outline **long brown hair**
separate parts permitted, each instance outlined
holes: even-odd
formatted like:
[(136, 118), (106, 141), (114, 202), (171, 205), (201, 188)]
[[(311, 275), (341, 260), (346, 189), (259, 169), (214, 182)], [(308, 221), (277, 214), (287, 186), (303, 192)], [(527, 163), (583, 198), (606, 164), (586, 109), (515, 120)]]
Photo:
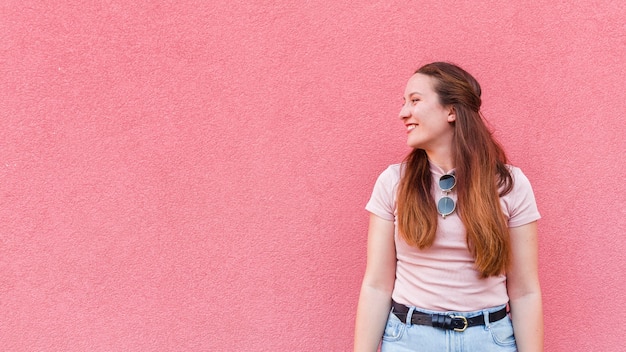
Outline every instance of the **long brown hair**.
[[(507, 160), (504, 151), (487, 127), (480, 112), (481, 100), (481, 91), (479, 83), (468, 73), (456, 65), (443, 62), (435, 62), (422, 67), (415, 72), (433, 77), (434, 89), (442, 106), (453, 107), (457, 117), (454, 122), (453, 155), (456, 171), (458, 201), (457, 210), (466, 229), (468, 249), (475, 259), (475, 266), (482, 277), (498, 275), (505, 271), (510, 259), (510, 243), (507, 222), (501, 208), (499, 197), (511, 191), (513, 184), (512, 176), (506, 166)], [(436, 209), (435, 201), (431, 195), (432, 177), (426, 152), (421, 149), (415, 149), (406, 157), (398, 192), (398, 220), (399, 232), (406, 242), (421, 249), (430, 247), (434, 242), (439, 214)]]

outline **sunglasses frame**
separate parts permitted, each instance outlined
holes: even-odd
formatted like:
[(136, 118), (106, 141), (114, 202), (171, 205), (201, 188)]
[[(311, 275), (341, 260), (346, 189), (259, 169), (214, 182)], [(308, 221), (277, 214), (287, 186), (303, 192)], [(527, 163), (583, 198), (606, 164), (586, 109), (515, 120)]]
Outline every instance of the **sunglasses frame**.
[[(456, 184), (456, 178), (454, 174), (446, 174), (441, 176), (438, 182), (439, 187), (444, 194), (444, 195), (437, 203), (437, 210), (440, 215), (444, 218), (454, 212), (456, 208), (456, 204), (452, 198), (448, 196), (448, 193), (452, 191), (452, 190)], [(450, 180), (452, 180), (452, 184), (449, 186)], [(445, 211), (450, 208), (452, 208), (448, 211)]]

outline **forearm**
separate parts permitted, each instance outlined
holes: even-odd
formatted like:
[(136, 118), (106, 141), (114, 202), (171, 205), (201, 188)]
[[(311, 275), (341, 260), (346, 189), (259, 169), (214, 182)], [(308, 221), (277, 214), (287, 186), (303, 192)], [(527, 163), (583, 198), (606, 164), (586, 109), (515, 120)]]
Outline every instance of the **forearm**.
[(354, 352), (376, 352), (383, 334), (391, 305), (391, 293), (368, 285), (364, 283), (361, 290), (357, 311), (355, 330)]
[(533, 292), (517, 298), (511, 299), (510, 304), (512, 322), (519, 352), (543, 352), (543, 347), (544, 330), (543, 325), (543, 316), (541, 294), (540, 292)]

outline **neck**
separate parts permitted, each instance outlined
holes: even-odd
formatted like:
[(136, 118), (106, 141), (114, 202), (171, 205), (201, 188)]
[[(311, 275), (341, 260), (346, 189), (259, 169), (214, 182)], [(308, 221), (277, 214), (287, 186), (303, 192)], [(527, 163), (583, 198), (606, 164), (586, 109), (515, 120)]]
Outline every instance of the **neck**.
[(455, 164), (451, 153), (435, 153), (428, 151), (426, 151), (430, 163), (431, 163), (439, 167), (446, 173), (450, 172), (451, 170), (455, 168)]

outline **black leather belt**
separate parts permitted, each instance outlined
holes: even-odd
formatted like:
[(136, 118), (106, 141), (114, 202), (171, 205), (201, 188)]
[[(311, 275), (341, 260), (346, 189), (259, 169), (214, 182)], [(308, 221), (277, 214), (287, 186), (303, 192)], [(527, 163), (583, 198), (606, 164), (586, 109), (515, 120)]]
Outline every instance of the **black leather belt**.
[[(411, 324), (431, 326), (460, 332), (464, 331), (469, 327), (483, 325), (485, 325), (484, 316), (483, 314), (472, 317), (466, 317), (458, 315), (434, 314), (430, 314), (414, 311), (411, 317)], [(406, 322), (406, 317), (409, 311), (409, 307), (394, 301), (392, 304), (392, 311), (402, 322)], [(506, 306), (503, 309), (489, 314), (489, 322), (492, 323), (503, 319), (507, 314)]]

